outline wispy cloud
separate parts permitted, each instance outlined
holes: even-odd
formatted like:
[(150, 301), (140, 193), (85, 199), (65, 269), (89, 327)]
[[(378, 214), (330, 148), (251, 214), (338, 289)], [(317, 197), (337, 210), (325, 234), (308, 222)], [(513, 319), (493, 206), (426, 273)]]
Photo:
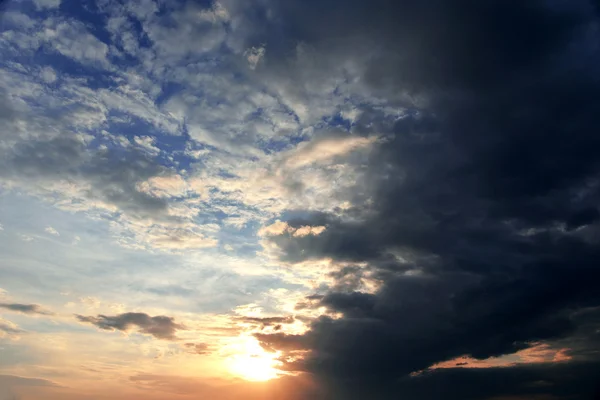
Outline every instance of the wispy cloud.
[(41, 306), (34, 304), (5, 303), (4, 303), (0, 303), (0, 309), (3, 309), (20, 313), (34, 315), (32, 314), (47, 315), (52, 315), (52, 313), (43, 309)]

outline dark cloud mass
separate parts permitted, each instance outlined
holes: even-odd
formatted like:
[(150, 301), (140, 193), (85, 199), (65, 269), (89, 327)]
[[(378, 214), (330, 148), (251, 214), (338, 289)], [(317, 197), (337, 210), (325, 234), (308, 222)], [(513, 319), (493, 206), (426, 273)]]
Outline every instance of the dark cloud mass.
[(176, 323), (172, 317), (164, 316), (156, 316), (152, 317), (144, 313), (139, 313), (132, 312), (111, 316), (100, 315), (96, 316), (88, 316), (76, 315), (77, 320), (94, 325), (101, 329), (111, 331), (118, 330), (126, 332), (135, 327), (142, 333), (151, 335), (158, 339), (169, 340), (177, 340), (176, 334), (178, 330), (182, 330), (186, 329), (183, 325)]
[[(334, 63), (360, 65), (362, 90), (407, 110), (402, 118), (391, 118), (380, 109), (365, 106), (352, 129), (356, 135), (382, 134), (385, 138), (372, 152), (363, 177), (355, 183), (353, 208), (330, 214), (310, 215), (289, 225), (328, 227), (321, 235), (295, 236), (284, 234), (267, 238), (282, 251), (281, 260), (292, 263), (329, 257), (343, 266), (331, 275), (338, 283), (310, 301), (344, 315), (338, 319), (319, 317), (305, 335), (258, 334), (265, 347), (286, 352), (308, 351), (306, 358), (288, 362), (287, 369), (310, 372), (327, 390), (327, 398), (480, 399), (507, 396), (524, 399), (547, 395), (573, 399), (591, 398), (598, 362), (598, 309), (600, 302), (599, 278), (600, 137), (596, 132), (600, 121), (599, 20), (593, 4), (586, 1), (369, 1), (275, 1), (270, 6), (271, 23), (254, 30), (269, 50), (262, 73), (280, 76), (293, 46), (301, 41), (324, 60), (302, 76), (322, 76)], [(465, 354), (480, 359), (515, 353), (541, 340), (570, 349), (571, 361), (549, 366), (532, 364), (521, 367), (438, 371), (411, 378), (410, 374)], [(381, 282), (375, 293), (360, 292), (361, 282), (368, 278)]]

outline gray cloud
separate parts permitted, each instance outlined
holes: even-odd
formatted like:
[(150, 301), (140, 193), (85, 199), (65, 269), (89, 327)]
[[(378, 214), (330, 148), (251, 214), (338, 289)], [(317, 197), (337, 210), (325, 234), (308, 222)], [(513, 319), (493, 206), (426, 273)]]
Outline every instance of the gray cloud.
[(176, 334), (178, 330), (182, 330), (186, 329), (183, 325), (176, 323), (172, 317), (162, 316), (156, 316), (152, 317), (144, 313), (137, 313), (132, 312), (111, 316), (100, 315), (96, 316), (88, 316), (76, 315), (77, 320), (94, 325), (101, 329), (110, 331), (117, 330), (126, 332), (135, 327), (142, 333), (151, 335), (158, 339), (169, 340), (177, 340)]
[(43, 309), (41, 306), (34, 304), (29, 304), (7, 303), (0, 303), (0, 308), (8, 310), (25, 314), (33, 314), (48, 315), (52, 315), (52, 313)]
[(166, 201), (140, 191), (137, 184), (151, 177), (167, 173), (167, 169), (157, 163), (145, 154), (136, 150), (120, 150), (116, 148), (91, 150), (82, 140), (71, 135), (37, 140), (32, 140), (16, 144), (4, 161), (4, 175), (9, 177), (36, 181), (70, 179), (81, 182), (83, 187), (90, 186), (82, 193), (85, 198), (101, 200), (107, 203), (138, 217), (159, 217), (166, 209)]

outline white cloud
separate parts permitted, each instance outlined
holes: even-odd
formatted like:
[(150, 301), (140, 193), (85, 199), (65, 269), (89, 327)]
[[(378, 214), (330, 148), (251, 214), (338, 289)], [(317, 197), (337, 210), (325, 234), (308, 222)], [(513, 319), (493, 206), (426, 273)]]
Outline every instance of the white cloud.
[(137, 136), (135, 137), (134, 138), (134, 142), (149, 153), (154, 155), (158, 155), (160, 153), (160, 149), (159, 148), (155, 146), (156, 140), (156, 139), (148, 136), (140, 137), (141, 136)]
[(295, 237), (314, 236), (318, 236), (326, 230), (326, 226), (302, 226), (298, 228), (295, 228), (291, 226), (286, 222), (278, 220), (272, 224), (264, 227), (259, 230), (258, 234), (261, 236), (276, 236), (285, 234), (289, 234)]
[(50, 226), (49, 226), (45, 228), (45, 232), (46, 232), (52, 235), (56, 236), (60, 236), (60, 233), (54, 228)]
[(46, 66), (40, 71), (40, 76), (44, 82), (49, 84), (55, 82), (57, 79), (57, 75), (55, 71), (52, 67)]
[(324, 226), (302, 226), (294, 231), (293, 234), (294, 237), (302, 237), (311, 235), (312, 236), (317, 236), (324, 232), (327, 228)]
[(184, 178), (180, 175), (176, 174), (171, 176), (165, 176), (153, 177), (146, 181), (139, 184), (139, 190), (157, 197), (177, 197), (185, 195), (188, 189), (188, 185)]
[(67, 21), (63, 21), (57, 22), (50, 19), (43, 33), (44, 37), (56, 51), (83, 64), (97, 67), (105, 69), (111, 67), (107, 58), (108, 52), (108, 46), (86, 30), (85, 26), (79, 22)]
[(19, 238), (23, 241), (26, 242), (30, 242), (34, 240), (35, 239), (31, 236), (26, 234), (19, 234)]
[(368, 147), (378, 140), (374, 137), (369, 138), (352, 136), (345, 137), (337, 137), (325, 138), (303, 143), (284, 155), (285, 165), (291, 168), (300, 168), (315, 163), (320, 163), (332, 160), (336, 157), (345, 155), (351, 152), (359, 149)]

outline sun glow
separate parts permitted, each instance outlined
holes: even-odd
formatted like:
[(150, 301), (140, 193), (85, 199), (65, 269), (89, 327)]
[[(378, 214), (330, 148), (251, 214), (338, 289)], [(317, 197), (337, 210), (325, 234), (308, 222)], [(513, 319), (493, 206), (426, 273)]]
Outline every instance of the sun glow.
[(228, 358), (228, 368), (232, 374), (248, 381), (266, 381), (277, 377), (281, 374), (276, 368), (282, 363), (276, 359), (280, 356), (279, 352), (273, 353), (268, 352), (263, 349), (255, 338), (251, 337), (244, 337), (241, 343), (232, 346), (234, 354)]

